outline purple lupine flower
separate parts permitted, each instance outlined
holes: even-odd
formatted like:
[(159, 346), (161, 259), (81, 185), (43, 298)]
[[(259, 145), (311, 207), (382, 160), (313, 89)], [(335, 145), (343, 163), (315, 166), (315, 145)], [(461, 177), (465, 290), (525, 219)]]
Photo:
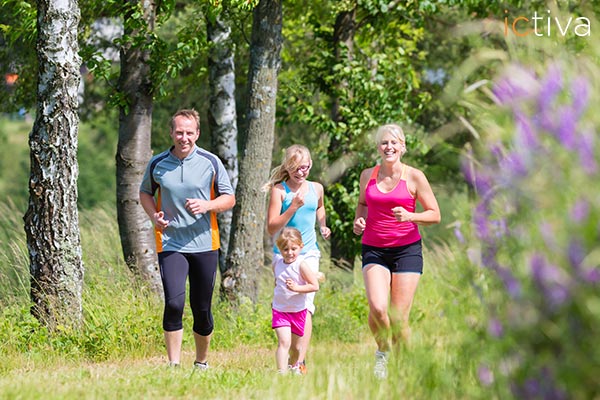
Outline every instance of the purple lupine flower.
[(539, 227), (539, 231), (542, 237), (547, 248), (556, 248), (557, 246), (556, 240), (556, 236), (553, 225), (546, 221), (542, 221)]
[(572, 107), (564, 106), (555, 111), (558, 118), (558, 123), (556, 129), (552, 131), (552, 132), (563, 146), (568, 150), (573, 150), (576, 145), (576, 136), (577, 116), (575, 111)]
[(544, 77), (542, 81), (538, 96), (538, 110), (543, 113), (551, 108), (554, 101), (557, 96), (561, 91), (563, 87), (563, 83), (562, 70), (558, 64), (553, 64), (549, 66), (547, 74)]
[(579, 154), (580, 160), (581, 165), (584, 171), (589, 175), (595, 174), (598, 170), (598, 165), (594, 155), (595, 135), (593, 131), (589, 130), (584, 130), (579, 137), (579, 140), (577, 144), (577, 149)]
[(493, 185), (492, 183), (492, 179), (482, 171), (476, 170), (474, 166), (470, 163), (463, 160), (461, 164), (461, 169), (465, 178), (466, 182), (476, 189), (479, 194), (484, 195), (490, 191)]
[(478, 370), (478, 374), (479, 380), (482, 385), (487, 387), (488, 386), (492, 385), (494, 381), (494, 375), (490, 368), (486, 365), (483, 364), (479, 366)]
[(491, 213), (487, 202), (480, 202), (476, 207), (473, 216), (473, 221), (475, 225), (476, 229), (476, 234), (478, 238), (485, 239), (490, 237), (490, 230), (489, 223), (488, 219)]
[(579, 224), (585, 221), (588, 217), (590, 213), (590, 206), (589, 202), (585, 199), (579, 199), (571, 208), (570, 212), (570, 216), (573, 221), (574, 222)]
[(543, 255), (537, 253), (532, 256), (530, 261), (530, 265), (533, 279), (538, 285), (542, 287), (551, 282), (560, 282), (561, 280), (560, 270), (556, 267), (548, 263), (546, 259)]
[(554, 265), (548, 263), (544, 256), (538, 254), (534, 254), (531, 259), (530, 264), (533, 279), (536, 285), (540, 288), (549, 307), (552, 309), (565, 303), (570, 298), (570, 291), (559, 268)]
[(522, 149), (523, 148), (531, 151), (538, 147), (539, 143), (536, 131), (532, 125), (530, 119), (519, 110), (514, 110), (514, 116), (516, 129), (515, 142), (515, 146)]
[(570, 87), (573, 100), (572, 106), (577, 117), (580, 117), (587, 108), (588, 104), (589, 96), (589, 84), (588, 80), (584, 77), (579, 76), (574, 79), (571, 83)]
[(495, 235), (496, 238), (502, 240), (502, 239), (507, 237), (510, 233), (507, 223), (506, 218), (502, 218), (494, 220), (493, 220), (491, 225), (494, 227)]
[(600, 283), (600, 269), (598, 268), (589, 268), (591, 269), (586, 269), (581, 271), (580, 273), (580, 277), (585, 281), (591, 284), (596, 284)]
[(572, 267), (576, 270), (580, 268), (583, 261), (585, 257), (585, 251), (582, 244), (580, 240), (576, 239), (572, 239), (569, 243), (567, 252), (569, 261)]
[(508, 293), (512, 298), (516, 298), (520, 297), (521, 293), (521, 285), (518, 279), (516, 279), (511, 270), (505, 267), (498, 265), (495, 269), (497, 274), (503, 282), (506, 289)]
[(515, 177), (524, 177), (528, 175), (528, 170), (523, 156), (519, 153), (518, 149), (509, 153), (499, 162), (500, 170), (505, 172), (509, 174), (508, 179), (510, 180)]
[(548, 303), (549, 308), (553, 309), (566, 303), (571, 296), (571, 292), (567, 286), (559, 283), (551, 285), (543, 290), (544, 295)]
[(504, 329), (502, 323), (496, 318), (491, 318), (488, 322), (488, 333), (492, 336), (496, 338), (498, 338), (502, 337), (504, 333)]
[(459, 243), (463, 244), (466, 242), (464, 237), (461, 231), (461, 225), (460, 221), (457, 221), (454, 226), (454, 234), (457, 239), (459, 242)]
[(497, 246), (493, 244), (487, 244), (482, 250), (482, 259), (481, 259), (483, 267), (489, 268), (495, 270), (499, 267), (498, 263), (496, 259), (497, 251)]
[(541, 392), (541, 387), (540, 383), (537, 379), (529, 378), (531, 379), (527, 379), (523, 385), (523, 388), (526, 398), (535, 398), (540, 396)]
[(556, 117), (555, 113), (553, 109), (548, 108), (539, 112), (533, 116), (532, 120), (537, 128), (550, 132), (555, 132), (557, 129)]
[(503, 78), (499, 79), (494, 85), (492, 90), (501, 105), (509, 104), (513, 104), (518, 100), (525, 98), (531, 98), (536, 95), (538, 88), (538, 82), (533, 72), (520, 66), (510, 66), (505, 73)]

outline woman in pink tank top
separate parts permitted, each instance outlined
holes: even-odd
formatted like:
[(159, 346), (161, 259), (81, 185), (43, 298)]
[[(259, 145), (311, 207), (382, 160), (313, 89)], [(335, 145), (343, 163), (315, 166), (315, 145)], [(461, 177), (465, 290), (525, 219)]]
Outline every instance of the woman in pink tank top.
[[(363, 170), (360, 177), (360, 194), (355, 216), (353, 230), (355, 234), (362, 235), (362, 255), (363, 275), (369, 307), (368, 323), (377, 344), (374, 373), (379, 378), (385, 378), (387, 374), (387, 362), (392, 345), (398, 344), (401, 339), (406, 341), (410, 338), (409, 314), (423, 268), (421, 240), (418, 225), (424, 226), (439, 223), (441, 219), (439, 207), (428, 180), (422, 171), (402, 163), (401, 159), (406, 151), (405, 138), (403, 131), (398, 125), (390, 124), (379, 127), (376, 137), (378, 152), (381, 158), (380, 165)], [(416, 206), (417, 201), (421, 206), (422, 211), (417, 211)]]

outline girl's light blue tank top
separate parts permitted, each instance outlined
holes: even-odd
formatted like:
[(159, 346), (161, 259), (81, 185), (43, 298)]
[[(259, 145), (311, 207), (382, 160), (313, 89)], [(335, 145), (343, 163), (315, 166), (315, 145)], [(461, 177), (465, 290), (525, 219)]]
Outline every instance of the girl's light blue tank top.
[[(296, 228), (301, 232), (304, 246), (300, 254), (304, 254), (312, 250), (319, 250), (315, 228), (316, 218), (316, 213), (318, 206), (318, 196), (312, 182), (309, 182), (309, 189), (304, 198), (304, 205), (296, 211), (286, 226)], [(285, 182), (281, 182), (286, 192), (280, 213), (283, 214), (290, 206), (295, 193), (291, 191)], [(278, 254), (280, 253), (276, 246), (274, 246), (274, 253)]]

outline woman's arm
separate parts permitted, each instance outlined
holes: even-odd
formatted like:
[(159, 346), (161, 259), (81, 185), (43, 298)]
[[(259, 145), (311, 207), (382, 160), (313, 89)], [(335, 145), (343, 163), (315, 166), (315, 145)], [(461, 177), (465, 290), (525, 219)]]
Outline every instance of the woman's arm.
[(319, 183), (313, 183), (317, 189), (318, 197), (318, 204), (316, 212), (316, 218), (320, 231), (321, 235), (326, 239), (330, 238), (331, 230), (327, 227), (326, 220), (326, 213), (324, 205), (324, 190), (323, 186)]
[(420, 212), (409, 213), (405, 210), (394, 211), (397, 218), (413, 222), (417, 224), (426, 226), (436, 224), (441, 221), (441, 213), (436, 198), (428, 181), (424, 173), (416, 168), (411, 168), (411, 171), (409, 175), (411, 184), (414, 188), (414, 196), (421, 205), (424, 211)]
[(372, 172), (372, 168), (362, 170), (360, 177), (360, 189), (358, 203), (356, 208), (353, 228), (353, 232), (358, 235), (362, 234), (366, 226), (366, 220), (368, 212), (367, 205), (365, 201), (365, 191), (370, 175)]

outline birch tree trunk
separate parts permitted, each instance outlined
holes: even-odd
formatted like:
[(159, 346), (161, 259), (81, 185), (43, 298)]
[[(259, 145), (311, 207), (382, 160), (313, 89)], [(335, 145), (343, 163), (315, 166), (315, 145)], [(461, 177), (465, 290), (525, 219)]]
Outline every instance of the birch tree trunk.
[(30, 155), (29, 204), (24, 218), (30, 262), (32, 314), (52, 331), (59, 325), (78, 327), (82, 320), (82, 294), (84, 271), (81, 247), (77, 205), (77, 182), (78, 174), (77, 153), (79, 118), (77, 114), (81, 59), (78, 54), (78, 25), (81, 16), (77, 0), (38, 0), (37, 5), (37, 51), (39, 66), (37, 91), (38, 97), (35, 123), (29, 137)]
[[(235, 191), (238, 180), (238, 145), (237, 138), (238, 134), (235, 89), (235, 67), (233, 45), (231, 38), (231, 28), (227, 20), (219, 15), (213, 19), (207, 16), (207, 32), (208, 40), (211, 45), (208, 64), (210, 93), (209, 98), (208, 120), (212, 143), (212, 149), (221, 159), (228, 174)], [(219, 257), (219, 267), (222, 275), (226, 269), (226, 255), (228, 254), (233, 210), (229, 210), (217, 214), (220, 236), (221, 249)]]
[[(162, 287), (157, 257), (153, 226), (139, 202), (139, 189), (147, 163), (151, 157), (151, 135), (153, 102), (152, 93), (152, 84), (150, 76), (150, 49), (143, 47), (149, 42), (148, 33), (154, 29), (155, 13), (155, 2), (147, 0), (129, 0), (125, 20), (125, 35), (131, 38), (146, 37), (142, 44), (134, 44), (132, 40), (126, 40), (121, 49), (121, 68), (119, 80), (119, 91), (124, 97), (126, 103), (120, 107), (118, 144), (116, 156), (117, 204), (117, 214), (122, 248), (125, 261), (130, 269), (139, 276), (157, 293), (161, 293)], [(137, 26), (133, 21), (133, 13), (137, 10), (142, 10), (145, 27), (133, 29), (127, 26)]]
[(253, 12), (253, 23), (250, 52), (250, 61), (248, 77), (248, 103), (245, 118), (247, 118), (247, 135), (240, 166), (240, 177), (236, 193), (237, 202), (233, 212), (232, 228), (229, 253), (227, 259), (227, 270), (221, 282), (221, 294), (232, 301), (236, 302), (245, 299), (256, 302), (258, 297), (258, 274), (264, 263), (263, 237), (266, 214), (265, 194), (261, 190), (261, 186), (267, 181), (271, 166), (274, 137), (277, 85), (277, 78), (281, 63), (280, 54), (282, 43), (282, 9), (280, 0), (261, 0)]

